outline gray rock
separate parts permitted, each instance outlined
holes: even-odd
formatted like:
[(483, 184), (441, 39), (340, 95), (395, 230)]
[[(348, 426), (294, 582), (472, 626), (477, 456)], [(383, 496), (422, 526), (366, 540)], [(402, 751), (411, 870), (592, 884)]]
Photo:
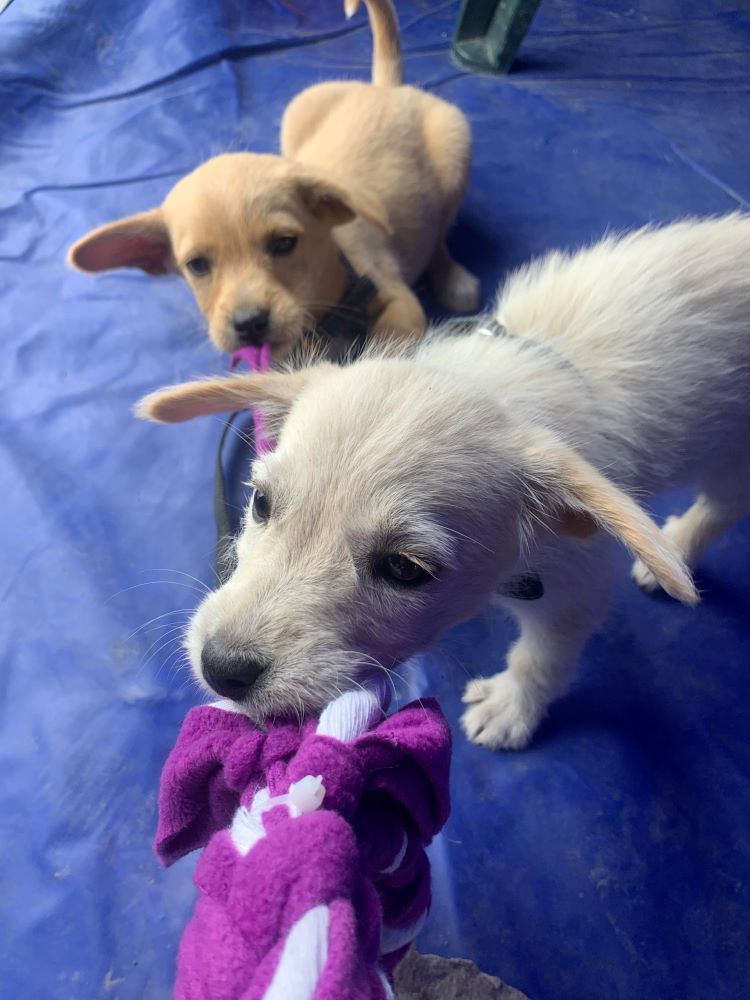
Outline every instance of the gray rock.
[(447, 959), (432, 955), (421, 955), (412, 948), (397, 968), (395, 975), (396, 1000), (529, 1000), (519, 991), (506, 985), (499, 979), (481, 972), (473, 962), (461, 959)]

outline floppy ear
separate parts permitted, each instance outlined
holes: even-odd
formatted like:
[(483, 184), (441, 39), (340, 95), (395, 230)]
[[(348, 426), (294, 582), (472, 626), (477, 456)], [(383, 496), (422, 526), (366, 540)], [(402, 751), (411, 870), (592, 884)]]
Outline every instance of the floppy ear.
[(350, 222), (358, 215), (366, 219), (390, 235), (392, 231), (385, 219), (381, 208), (373, 198), (358, 193), (355, 197), (335, 181), (317, 173), (299, 172), (297, 176), (297, 184), (300, 195), (308, 210), (321, 221), (333, 227)]
[(651, 570), (663, 589), (673, 597), (688, 605), (698, 604), (699, 596), (680, 551), (634, 501), (573, 450), (560, 443), (547, 447), (526, 448), (524, 456), (527, 486), (533, 497), (532, 503), (558, 533), (582, 538), (601, 528), (618, 539)]
[(134, 408), (135, 416), (161, 423), (178, 423), (197, 416), (240, 411), (255, 405), (260, 405), (272, 433), (276, 433), (291, 407), (310, 380), (312, 369), (304, 369), (292, 373), (272, 372), (199, 380), (158, 390), (142, 398)]
[(161, 212), (159, 208), (146, 212), (140, 213), (93, 230), (74, 244), (68, 254), (68, 263), (80, 270), (91, 273), (126, 267), (139, 268), (149, 274), (156, 276), (166, 274), (174, 270), (170, 238)]

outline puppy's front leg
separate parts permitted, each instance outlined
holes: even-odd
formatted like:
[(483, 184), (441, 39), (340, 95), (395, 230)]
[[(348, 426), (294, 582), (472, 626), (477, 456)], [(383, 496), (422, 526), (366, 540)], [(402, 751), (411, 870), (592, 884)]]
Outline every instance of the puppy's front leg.
[(542, 575), (546, 593), (540, 600), (533, 602), (505, 599), (500, 602), (515, 616), (520, 628), (520, 636), (508, 652), (506, 670), (491, 677), (473, 680), (466, 687), (462, 700), (469, 705), (460, 721), (469, 739), (491, 749), (519, 749), (527, 745), (551, 702), (563, 694), (571, 682), (578, 658), (589, 635), (599, 623), (610, 600), (612, 567), (604, 550), (601, 562), (593, 566), (590, 552), (581, 553), (581, 558), (551, 568)]
[(371, 336), (376, 342), (393, 342), (406, 341), (420, 337), (424, 334), (427, 324), (424, 312), (417, 298), (406, 285), (387, 289), (381, 295), (382, 307), (372, 323)]

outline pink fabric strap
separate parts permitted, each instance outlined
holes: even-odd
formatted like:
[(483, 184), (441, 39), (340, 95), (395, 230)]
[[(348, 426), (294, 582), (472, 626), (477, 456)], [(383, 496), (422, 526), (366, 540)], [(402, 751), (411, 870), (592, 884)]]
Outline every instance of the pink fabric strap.
[[(270, 369), (271, 363), (271, 344), (267, 342), (259, 347), (249, 346), (240, 348), (232, 354), (230, 362), (230, 370), (236, 370), (243, 361), (251, 372), (264, 372)], [(275, 446), (275, 441), (268, 434), (262, 413), (259, 409), (254, 407), (253, 412), (256, 451), (260, 455), (272, 450)]]

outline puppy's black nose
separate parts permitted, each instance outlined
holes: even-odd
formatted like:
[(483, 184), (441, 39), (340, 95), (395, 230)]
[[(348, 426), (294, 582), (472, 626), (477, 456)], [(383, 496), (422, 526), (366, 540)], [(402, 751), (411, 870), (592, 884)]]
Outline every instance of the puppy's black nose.
[(244, 654), (215, 638), (211, 638), (205, 643), (201, 656), (201, 668), (205, 681), (218, 695), (237, 701), (244, 699), (265, 668), (265, 664), (257, 658)]
[(259, 346), (263, 343), (267, 336), (270, 323), (270, 311), (264, 307), (235, 312), (232, 318), (233, 327), (240, 343), (244, 345)]

